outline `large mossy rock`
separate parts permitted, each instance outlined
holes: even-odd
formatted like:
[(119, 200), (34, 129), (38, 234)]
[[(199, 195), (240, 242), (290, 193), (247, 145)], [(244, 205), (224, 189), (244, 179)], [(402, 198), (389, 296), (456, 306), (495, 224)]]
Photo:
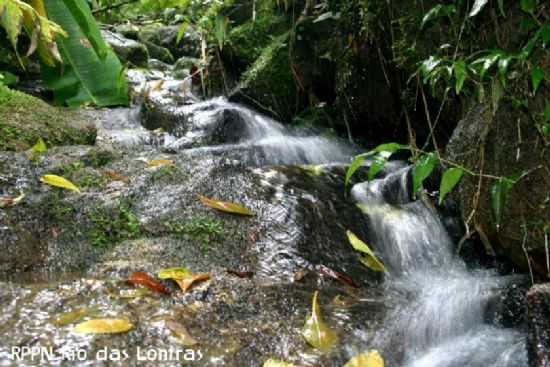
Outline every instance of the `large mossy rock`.
[(174, 58), (178, 58), (183, 56), (198, 57), (200, 56), (200, 36), (189, 26), (179, 43), (176, 43), (179, 26), (168, 26), (157, 24), (156, 25), (146, 26), (140, 29), (138, 35), (138, 39), (145, 44), (146, 44), (152, 57), (159, 58), (154, 56), (151, 50), (151, 44), (168, 50)]
[[(499, 228), (492, 208), (491, 189), (496, 180), (483, 178), (479, 192), (479, 205), (475, 205), (478, 189), (479, 177), (465, 175), (460, 186), (458, 197), (463, 207), (463, 215), (466, 220), (475, 208), (470, 227), (473, 231), (478, 227), (488, 238), (498, 255), (507, 257), (523, 270), (528, 271), (527, 253), (533, 270), (546, 278), (548, 272), (545, 261), (545, 235), (550, 225), (550, 205), (548, 197), (550, 190), (550, 151), (544, 146), (548, 144), (540, 133), (529, 114), (503, 103), (494, 115), (491, 104), (475, 105), (458, 124), (447, 147), (448, 159), (463, 165), (473, 171), (496, 176), (518, 177), (524, 173), (529, 173), (515, 184), (507, 196), (501, 222)], [(542, 93), (540, 99), (532, 100), (531, 111), (542, 111), (544, 100)]]
[(52, 107), (42, 100), (20, 92), (12, 90), (0, 84), (0, 151), (20, 151), (28, 149), (36, 143), (39, 138), (44, 139), (48, 146), (61, 145), (94, 144), (96, 135), (96, 130), (94, 124), (77, 111), (65, 108)]
[(257, 59), (242, 75), (239, 84), (230, 96), (230, 100), (238, 102), (242, 102), (254, 106), (259, 109), (276, 117), (282, 121), (291, 121), (297, 110), (297, 106), (301, 104), (301, 95), (293, 75), (292, 70), (289, 65), (289, 34), (285, 33), (275, 39), (265, 48)]
[(122, 63), (130, 63), (138, 67), (147, 67), (149, 56), (147, 48), (142, 44), (134, 40), (125, 37), (119, 34), (106, 30), (102, 30), (101, 33), (104, 40), (114, 51)]

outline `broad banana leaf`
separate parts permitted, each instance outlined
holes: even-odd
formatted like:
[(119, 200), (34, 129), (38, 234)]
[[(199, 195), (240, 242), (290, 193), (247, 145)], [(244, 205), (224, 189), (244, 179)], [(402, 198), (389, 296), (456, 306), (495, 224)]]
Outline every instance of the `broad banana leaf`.
[(64, 63), (55, 67), (51, 67), (42, 62), (42, 76), (49, 88), (53, 90), (56, 103), (76, 106), (89, 103), (99, 106), (128, 105), (128, 88), (124, 69), (115, 54), (105, 43), (102, 38), (97, 24), (85, 0), (44, 0), (45, 7), (49, 18), (59, 24), (69, 34), (68, 38), (57, 37), (58, 47)]

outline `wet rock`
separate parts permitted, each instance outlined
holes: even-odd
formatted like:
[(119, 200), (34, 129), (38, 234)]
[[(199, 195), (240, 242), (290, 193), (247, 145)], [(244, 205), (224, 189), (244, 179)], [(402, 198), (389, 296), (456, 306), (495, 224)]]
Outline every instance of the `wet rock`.
[(41, 138), (45, 140), (48, 146), (76, 144), (93, 144), (96, 137), (96, 130), (92, 121), (79, 112), (69, 109), (53, 107), (39, 99), (20, 92), (11, 90), (4, 86), (0, 85), (0, 151), (5, 150), (23, 151), (31, 147)]
[(527, 295), (527, 302), (528, 336), (529, 367), (546, 367), (550, 366), (550, 319), (548, 310), (550, 309), (550, 284), (547, 283), (533, 286)]
[[(143, 27), (139, 32), (138, 36), (139, 40), (149, 46), (154, 45), (169, 50), (171, 54), (177, 57), (185, 56), (198, 57), (200, 56), (200, 36), (193, 30), (189, 26), (184, 34), (179, 44), (176, 43), (179, 26), (172, 26), (154, 25), (152, 26)], [(154, 57), (150, 48), (149, 52)]]
[(162, 71), (167, 71), (171, 69), (171, 65), (168, 64), (162, 61), (155, 59), (150, 59), (148, 63), (148, 68), (157, 70)]
[(125, 37), (130, 39), (137, 40), (138, 38), (139, 28), (138, 26), (133, 24), (128, 23), (126, 24), (121, 24), (114, 27), (115, 31)]
[[(503, 104), (494, 115), (490, 103), (474, 106), (459, 123), (447, 147), (448, 158), (478, 173), (482, 167), (484, 173), (498, 176), (515, 177), (524, 171), (530, 173), (515, 184), (508, 194), (499, 228), (492, 210), (490, 190), (495, 180), (483, 180), (479, 195), (480, 199), (471, 222), (484, 232), (497, 254), (506, 257), (523, 270), (528, 270), (525, 248), (529, 255), (532, 269), (543, 277), (547, 276), (544, 245), (545, 241), (545, 232), (550, 216), (550, 204), (549, 200), (550, 184), (548, 173), (550, 169), (550, 151), (543, 149), (544, 144), (536, 127), (528, 116), (519, 110)], [(455, 198), (462, 203), (462, 217), (467, 218), (474, 208), (472, 198), (477, 195), (478, 176), (464, 175)], [(532, 109), (543, 110), (545, 97), (534, 99)], [(521, 139), (518, 140), (518, 127), (521, 131)], [(501, 142), (511, 142), (506, 145)], [(509, 144), (515, 144), (513, 149)]]
[(148, 63), (149, 55), (147, 48), (143, 44), (131, 39), (126, 38), (119, 34), (106, 30), (102, 30), (101, 33), (104, 40), (114, 51), (122, 63), (130, 63), (138, 67), (147, 67)]
[(184, 69), (189, 70), (193, 67), (198, 65), (200, 61), (198, 58), (191, 57), (187, 56), (183, 56), (176, 60), (176, 61), (173, 66), (173, 70), (175, 71)]
[(143, 42), (152, 58), (157, 59), (163, 62), (168, 64), (172, 64), (174, 61), (174, 57), (170, 51), (170, 50), (164, 47), (159, 46), (156, 44), (152, 42), (148, 41), (143, 41)]

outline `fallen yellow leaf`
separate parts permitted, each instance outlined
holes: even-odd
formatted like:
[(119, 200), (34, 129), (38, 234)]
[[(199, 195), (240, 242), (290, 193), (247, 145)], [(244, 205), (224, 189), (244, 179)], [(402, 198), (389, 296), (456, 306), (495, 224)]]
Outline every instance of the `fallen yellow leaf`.
[(190, 275), (191, 273), (188, 269), (181, 267), (176, 267), (174, 268), (169, 268), (160, 270), (158, 274), (158, 278), (161, 279), (180, 279), (185, 278), (185, 277)]
[(219, 210), (224, 212), (243, 215), (250, 216), (255, 216), (255, 213), (244, 207), (238, 204), (227, 202), (217, 200), (208, 198), (199, 194), (198, 193), (199, 200), (205, 205), (211, 208)]
[(78, 187), (68, 180), (60, 176), (54, 175), (45, 175), (40, 178), (40, 181), (46, 184), (53, 186), (70, 190), (80, 193), (80, 191)]
[(78, 309), (60, 314), (53, 322), (56, 326), (64, 326), (77, 321), (81, 319), (85, 316), (90, 312), (90, 309), (86, 308), (80, 308), (82, 309)]
[(83, 322), (77, 325), (73, 330), (76, 333), (94, 334), (103, 333), (121, 333), (126, 332), (132, 329), (133, 325), (127, 320), (123, 319), (96, 319)]
[(386, 270), (382, 262), (380, 262), (368, 245), (359, 239), (355, 234), (348, 230), (347, 232), (348, 239), (353, 248), (358, 251), (367, 254), (359, 259), (363, 264), (374, 271), (383, 272)]
[(312, 311), (311, 316), (307, 319), (303, 329), (302, 334), (306, 341), (312, 346), (324, 352), (328, 350), (336, 343), (338, 338), (336, 333), (327, 326), (321, 319), (320, 308), (317, 301), (318, 295), (318, 291), (315, 291), (312, 303)]
[(150, 166), (154, 167), (164, 165), (171, 166), (175, 166), (175, 162), (173, 160), (163, 159), (154, 159), (152, 160), (148, 160), (147, 163)]
[(181, 324), (170, 320), (165, 323), (166, 327), (172, 331), (178, 338), (178, 340), (182, 345), (187, 346), (191, 346), (195, 345), (199, 342), (191, 336), (185, 327)]
[(367, 353), (362, 353), (353, 357), (343, 367), (384, 367), (384, 361), (378, 351), (371, 351)]
[(267, 359), (262, 366), (263, 367), (294, 367), (294, 365), (280, 360), (274, 359)]
[(5, 208), (14, 206), (18, 204), (25, 198), (25, 194), (21, 193), (18, 197), (13, 198), (8, 196), (4, 196), (0, 197), (0, 208)]

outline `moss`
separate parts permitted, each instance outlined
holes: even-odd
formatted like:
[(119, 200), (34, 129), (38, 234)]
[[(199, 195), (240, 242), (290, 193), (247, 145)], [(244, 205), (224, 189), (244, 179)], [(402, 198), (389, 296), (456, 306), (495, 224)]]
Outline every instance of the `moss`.
[(86, 236), (91, 245), (99, 247), (104, 247), (122, 242), (124, 240), (137, 238), (142, 234), (143, 230), (137, 218), (133, 213), (127, 203), (122, 203), (114, 209), (101, 208), (95, 209), (88, 213), (88, 217), (92, 224), (92, 228), (88, 230)]
[(239, 87), (240, 94), (246, 99), (261, 108), (271, 107), (267, 110), (282, 119), (289, 120), (295, 115), (297, 99), (297, 89), (293, 75), (289, 63), (288, 43), (289, 33), (286, 33), (274, 39), (264, 50), (259, 57), (243, 75)]
[(191, 240), (197, 243), (202, 252), (206, 252), (209, 250), (212, 242), (219, 242), (228, 236), (228, 234), (221, 221), (211, 216), (205, 215), (197, 215), (185, 220), (173, 221), (165, 223), (166, 228), (178, 238)]
[(286, 17), (274, 14), (264, 14), (255, 21), (249, 21), (235, 28), (230, 32), (226, 47), (224, 49), (224, 58), (230, 58), (227, 61), (231, 62), (237, 70), (243, 70), (254, 62), (262, 53), (263, 49), (269, 45), (275, 35), (279, 35), (290, 28)]
[(0, 150), (17, 151), (27, 150), (42, 136), (48, 146), (79, 144), (94, 144), (96, 135), (95, 128), (76, 112), (68, 109), (64, 109), (51, 106), (39, 99), (20, 92), (11, 90), (0, 84)]

